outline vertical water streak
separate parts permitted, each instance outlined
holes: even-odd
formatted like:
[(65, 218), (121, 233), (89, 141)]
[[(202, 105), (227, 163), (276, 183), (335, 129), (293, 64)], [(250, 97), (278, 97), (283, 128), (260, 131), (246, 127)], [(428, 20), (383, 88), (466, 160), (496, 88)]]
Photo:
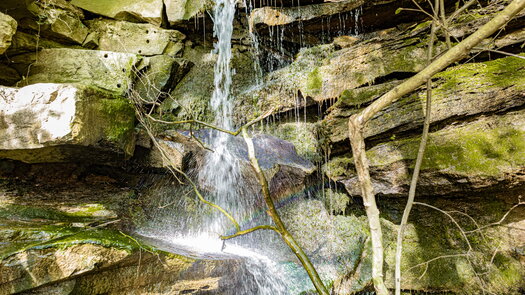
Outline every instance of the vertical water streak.
[(233, 25), (236, 7), (236, 0), (216, 0), (216, 4), (213, 17), (214, 21), (214, 35), (217, 39), (217, 43), (214, 44), (214, 53), (217, 54), (217, 60), (214, 71), (214, 84), (215, 88), (211, 100), (211, 105), (216, 115), (215, 122), (220, 126), (227, 129), (232, 129), (232, 123), (231, 117), (232, 105), (230, 95), (230, 91), (232, 83), (232, 79), (231, 60), (232, 56), (231, 43), (233, 31)]

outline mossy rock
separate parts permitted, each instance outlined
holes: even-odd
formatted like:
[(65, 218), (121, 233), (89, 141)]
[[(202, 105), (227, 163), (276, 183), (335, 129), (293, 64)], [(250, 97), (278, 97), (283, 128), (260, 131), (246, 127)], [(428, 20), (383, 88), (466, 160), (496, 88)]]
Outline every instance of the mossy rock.
[(18, 89), (5, 87), (0, 89), (4, 94), (5, 106), (4, 119), (5, 125), (0, 125), (0, 137), (3, 141), (0, 145), (0, 156), (30, 163), (76, 161), (85, 161), (102, 162), (111, 161), (111, 155), (122, 155), (127, 158), (133, 154), (135, 138), (134, 136), (135, 116), (134, 108), (128, 100), (113, 94), (82, 85), (58, 84), (35, 84)]

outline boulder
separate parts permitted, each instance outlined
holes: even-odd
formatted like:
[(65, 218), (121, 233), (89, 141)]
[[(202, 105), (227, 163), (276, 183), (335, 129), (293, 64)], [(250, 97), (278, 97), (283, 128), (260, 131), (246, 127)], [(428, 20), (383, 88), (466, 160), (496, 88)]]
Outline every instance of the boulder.
[(154, 25), (159, 26), (167, 21), (172, 24), (176, 24), (189, 19), (204, 11), (212, 6), (211, 1), (207, 0), (148, 0), (144, 1), (136, 0), (121, 0), (108, 2), (104, 0), (72, 0), (70, 3), (92, 13), (115, 19), (136, 22), (148, 22)]
[(98, 37), (98, 50), (120, 52), (136, 54), (144, 56), (160, 55), (164, 54), (174, 56), (181, 55), (184, 47), (184, 43), (185, 35), (178, 31), (162, 29), (150, 24), (141, 24), (103, 19), (96, 19), (87, 22), (88, 26)]
[(133, 95), (136, 95), (144, 101), (153, 102), (157, 102), (165, 98), (186, 75), (193, 65), (191, 62), (183, 59), (174, 58), (164, 55), (157, 56), (149, 57), (144, 58), (142, 66), (146, 67), (139, 72), (137, 81), (133, 88)]
[(364, 4), (365, 0), (343, 0), (329, 3), (290, 7), (283, 7), (279, 8), (275, 7), (265, 7), (254, 9), (250, 15), (250, 27), (254, 28), (258, 25), (275, 26), (291, 24), (295, 22), (306, 21), (316, 18), (319, 18), (347, 12), (354, 10)]
[(50, 1), (36, 0), (28, 3), (27, 8), (32, 17), (28, 18), (22, 18), (20, 21), (20, 26), (40, 33), (44, 36), (61, 41), (65, 41), (74, 44), (82, 44), (88, 34), (88, 28), (83, 24), (82, 20), (84, 16), (83, 12), (79, 9), (73, 6), (64, 0), (54, 0)]
[(13, 18), (8, 15), (4, 14), (0, 12), (0, 54), (2, 54), (10, 47), (11, 43), (12, 37), (15, 33), (17, 28), (17, 23)]
[[(522, 106), (525, 102), (525, 80), (519, 71), (525, 64), (525, 60), (515, 57), (509, 57), (486, 62), (466, 64), (450, 68), (434, 76), (433, 91), (433, 107), (431, 119), (432, 123), (443, 122), (457, 118), (466, 117), (487, 113), (500, 112)], [(426, 95), (425, 87), (421, 87), (412, 94), (405, 97), (388, 106), (371, 119), (364, 131), (365, 137), (370, 138), (392, 136), (392, 133), (397, 133), (415, 129), (422, 125), (424, 118)], [(330, 142), (340, 144), (347, 142), (347, 121), (349, 117), (362, 109), (361, 105), (366, 105), (391, 89), (400, 82), (394, 82), (344, 91), (336, 104), (330, 108), (328, 116), (323, 120)]]
[(45, 49), (39, 52), (35, 55), (28, 55), (26, 59), (22, 56), (17, 58), (22, 59), (21, 63), (26, 64), (32, 60), (36, 60), (29, 68), (29, 73), (25, 79), (20, 83), (21, 86), (39, 83), (77, 83), (111, 92), (118, 95), (125, 95), (129, 89), (136, 74), (136, 69), (140, 58), (134, 54), (104, 51), (83, 50), (75, 49), (57, 48), (55, 49)]
[[(185, 51), (183, 58), (195, 64), (170, 94), (170, 97), (163, 102), (162, 107), (163, 114), (169, 113), (173, 114), (175, 120), (196, 119), (209, 122), (214, 121), (214, 115), (209, 104), (211, 98), (214, 90), (214, 67), (216, 63), (217, 55), (212, 52), (212, 48), (200, 46), (196, 46)], [(232, 50), (232, 59), (231, 64), (233, 73), (233, 82), (231, 92), (232, 97), (235, 97), (252, 86), (256, 79), (257, 72), (255, 70), (253, 56), (246, 46), (233, 45)]]
[(212, 9), (214, 5), (214, 2), (209, 0), (165, 0), (166, 10), (168, 20), (172, 25), (176, 25), (183, 21), (188, 20), (202, 13), (206, 10)]
[(94, 231), (83, 236), (78, 234), (77, 241), (71, 238), (62, 240), (63, 244), (59, 243), (55, 246), (31, 249), (19, 252), (0, 261), (0, 291), (3, 295), (27, 291), (31, 294), (49, 294), (53, 290), (62, 290), (69, 294), (143, 294), (153, 289), (159, 294), (230, 294), (242, 287), (241, 278), (250, 275), (241, 261), (233, 259), (214, 260), (195, 259), (159, 251), (141, 252), (140, 247), (148, 247), (116, 231), (108, 232)]
[(98, 161), (109, 161), (108, 156), (113, 155), (112, 161), (116, 160), (114, 153), (128, 156), (132, 155), (134, 147), (134, 109), (126, 99), (115, 97), (86, 86), (61, 84), (50, 84), (42, 83), (19, 88), (0, 87), (0, 98), (2, 102), (0, 106), (0, 157), (14, 159), (26, 162)]
[(23, 1), (7, 0), (0, 3), (0, 9), (4, 10), (17, 20), (21, 29), (32, 32), (34, 34), (59, 41), (64, 43), (81, 45), (88, 34), (88, 29), (83, 23), (84, 15), (81, 10), (71, 5), (68, 1), (62, 0), (35, 0)]
[[(400, 73), (415, 73), (423, 69), (426, 64), (426, 44), (417, 37), (404, 36), (402, 32), (392, 29), (375, 38), (360, 42), (352, 46), (340, 49), (335, 44), (322, 45), (301, 51), (293, 63), (286, 67), (271, 73), (265, 77), (264, 85), (242, 95), (240, 101), (258, 101), (256, 106), (243, 106), (249, 109), (254, 109), (264, 112), (271, 109), (278, 111), (285, 111), (339, 98), (345, 91), (372, 84), (379, 79)], [(436, 52), (441, 52), (446, 48), (440, 42), (436, 47)], [(350, 67), (353, 71), (347, 71)]]
[[(525, 183), (524, 173), (525, 169), (525, 111), (517, 111), (498, 116), (483, 117), (473, 122), (460, 125), (453, 125), (430, 134), (428, 143), (417, 188), (419, 195), (431, 195), (470, 194), (474, 191), (485, 190), (493, 190), (499, 187), (506, 189), (521, 186)], [(380, 144), (367, 151), (375, 193), (387, 196), (406, 196), (408, 192), (409, 181), (417, 153), (420, 137), (401, 140), (396, 140)], [(326, 174), (333, 180), (343, 183), (351, 195), (361, 195), (359, 184), (355, 171), (352, 158), (343, 156), (332, 159), (325, 167)]]
[[(277, 199), (286, 197), (303, 190), (308, 182), (308, 178), (312, 173), (316, 171), (316, 166), (309, 161), (303, 158), (298, 155), (293, 144), (270, 135), (262, 134), (255, 134), (253, 138), (255, 153), (261, 168), (264, 172), (266, 176), (272, 196)], [(257, 178), (249, 161), (247, 147), (243, 137), (239, 136), (235, 137), (229, 136), (226, 144), (231, 157), (238, 164), (231, 164), (238, 167), (242, 180), (245, 185), (242, 189), (244, 193), (248, 193), (252, 192), (256, 194), (261, 191), (261, 185), (258, 183)], [(204, 141), (213, 143), (217, 133), (202, 130), (200, 134), (195, 134)], [(221, 159), (211, 159), (207, 158), (205, 153), (201, 159), (196, 160), (196, 168), (198, 171), (205, 161), (224, 161)], [(207, 183), (202, 184), (206, 188)]]
[[(523, 205), (510, 213), (507, 220), (501, 227), (487, 228), (479, 232), (468, 233), (472, 249), (470, 254), (466, 254), (469, 248), (455, 224), (439, 211), (421, 206), (414, 206), (404, 237), (402, 265), (403, 276), (402, 289), (415, 293), (438, 293), (443, 292), (476, 294), (486, 289), (498, 294), (519, 294), (518, 290), (525, 283), (522, 279), (524, 272), (519, 256), (513, 253), (525, 245), (516, 232), (502, 230), (508, 226), (525, 223)], [(291, 233), (315, 265), (323, 278), (332, 282), (334, 294), (353, 294), (357, 292), (369, 290), (372, 283), (371, 269), (372, 265), (370, 234), (366, 216), (360, 204), (352, 204), (348, 206), (346, 215), (331, 215), (319, 199), (297, 199), (279, 209), (282, 219)], [(518, 195), (508, 191), (481, 202), (476, 198), (458, 200), (444, 199), (419, 199), (418, 201), (433, 205), (443, 210), (460, 210), (468, 213), (481, 226), (499, 220), (514, 203), (518, 202)], [(398, 202), (394, 199), (383, 199), (378, 202), (382, 211), (381, 219), (385, 260), (385, 282), (388, 288), (394, 288), (394, 270), (397, 232), (405, 202)], [(466, 230), (475, 228), (471, 220), (459, 214), (453, 214), (459, 226)], [(474, 274), (481, 268), (489, 272), (479, 278)], [(440, 259), (434, 258), (446, 255), (451, 255)], [(435, 259), (426, 265), (431, 259)]]

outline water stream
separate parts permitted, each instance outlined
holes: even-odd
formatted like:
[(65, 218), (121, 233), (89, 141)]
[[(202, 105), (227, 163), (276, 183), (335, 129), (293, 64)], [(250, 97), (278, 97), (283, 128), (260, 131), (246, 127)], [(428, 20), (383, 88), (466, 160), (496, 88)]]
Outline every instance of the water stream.
[[(197, 209), (187, 214), (176, 213), (156, 217), (156, 221), (144, 228), (139, 234), (161, 241), (160, 245), (166, 250), (188, 256), (218, 259), (236, 257), (243, 260), (249, 275), (242, 279), (243, 285), (235, 294), (285, 295), (296, 293), (289, 290), (293, 287), (283, 279), (290, 276), (278, 262), (268, 258), (276, 251), (273, 247), (278, 239), (275, 233), (252, 234), (224, 243), (218, 235), (232, 233), (233, 225), (227, 218), (203, 204), (192, 204), (183, 200), (176, 205), (177, 210), (195, 205)], [(244, 185), (240, 169), (239, 156), (232, 151), (232, 136), (215, 130), (207, 130), (200, 136), (213, 151), (206, 154), (203, 162), (194, 173), (194, 177), (207, 199), (227, 210), (245, 229), (261, 223), (270, 224), (265, 214), (260, 214), (261, 208), (257, 192), (251, 191)], [(216, 40), (212, 54), (218, 58), (214, 70), (214, 83), (215, 89), (209, 103), (215, 114), (215, 125), (228, 130), (233, 130), (231, 89), (233, 72), (231, 67), (233, 22), (236, 10), (236, 0), (217, 0), (213, 13), (214, 33)], [(172, 188), (160, 194), (183, 196), (191, 194), (191, 188)], [(260, 247), (266, 243), (271, 247)]]

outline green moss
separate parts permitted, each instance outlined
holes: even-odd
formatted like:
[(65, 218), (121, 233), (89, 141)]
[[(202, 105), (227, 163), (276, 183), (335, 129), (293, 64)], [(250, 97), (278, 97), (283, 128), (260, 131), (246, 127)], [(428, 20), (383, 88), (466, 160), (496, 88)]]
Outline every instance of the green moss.
[[(163, 252), (144, 244), (136, 239), (121, 232), (116, 230), (106, 229), (86, 229), (73, 227), (57, 228), (53, 231), (54, 235), (58, 237), (43, 241), (36, 241), (13, 243), (8, 246), (1, 249), (0, 254), (0, 261), (14, 254), (33, 249), (62, 248), (66, 248), (74, 245), (85, 244), (93, 244), (125, 250), (131, 252), (141, 249), (151, 252)], [(48, 228), (41, 228), (42, 232)]]
[(323, 166), (323, 171), (330, 179), (337, 180), (345, 176), (351, 175), (355, 174), (355, 170), (353, 160), (350, 156), (341, 156), (331, 160)]
[(457, 134), (457, 135), (444, 141), (438, 141), (432, 140), (428, 147), (425, 159), (423, 163), (423, 169), (450, 169), (469, 174), (495, 175), (500, 173), (501, 169), (507, 166), (516, 166), (525, 164), (525, 132), (510, 127), (487, 131), (472, 131), (468, 133)]
[(322, 78), (319, 72), (319, 68), (317, 66), (313, 71), (308, 74), (306, 87), (307, 85), (307, 93), (311, 94), (315, 94), (319, 93), (322, 87), (323, 83), (323, 82)]
[(459, 88), (463, 92), (467, 92), (470, 90), (474, 92), (481, 92), (490, 91), (493, 87), (502, 88), (513, 86), (518, 90), (525, 90), (525, 75), (522, 74), (525, 69), (525, 59), (514, 57), (507, 57), (491, 61), (480, 63), (471, 63), (459, 66), (453, 67), (436, 75), (434, 78), (441, 79), (441, 83), (435, 89), (435, 95), (447, 95), (451, 92), (456, 92)]
[(362, 104), (368, 103), (391, 89), (399, 83), (398, 81), (393, 81), (395, 82), (384, 83), (377, 85), (372, 86), (353, 89), (343, 91), (338, 101), (336, 102), (335, 107), (355, 107), (360, 108)]
[(336, 214), (341, 214), (345, 212), (347, 207), (348, 206), (350, 202), (350, 198), (347, 194), (343, 193), (337, 192), (331, 189), (327, 189), (325, 190), (324, 191), (324, 202), (325, 206), (330, 212), (334, 212)]
[(62, 211), (50, 208), (46, 208), (33, 206), (29, 206), (14, 204), (7, 204), (0, 206), (0, 218), (11, 220), (30, 220), (41, 219), (73, 223), (74, 222), (83, 222), (96, 220), (97, 218), (92, 214), (99, 211), (92, 208), (93, 212), (85, 211), (80, 211), (72, 213)]
[(318, 132), (319, 132), (317, 124), (311, 123), (286, 123), (278, 125), (278, 127), (269, 131), (269, 133), (284, 140), (291, 142), (295, 146), (297, 154), (314, 162), (320, 162), (322, 159), (318, 138)]
[(135, 112), (133, 107), (127, 99), (121, 98), (115, 99), (101, 99), (98, 101), (99, 111), (106, 121), (111, 123), (103, 130), (108, 141), (122, 144), (126, 144), (133, 135), (135, 126)]

